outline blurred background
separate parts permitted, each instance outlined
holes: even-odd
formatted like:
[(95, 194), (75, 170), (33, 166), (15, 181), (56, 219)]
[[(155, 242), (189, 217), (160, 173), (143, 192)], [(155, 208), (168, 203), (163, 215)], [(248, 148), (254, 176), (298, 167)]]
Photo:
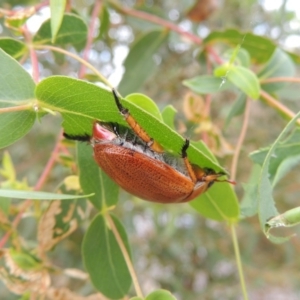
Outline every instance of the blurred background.
[[(139, 280), (146, 294), (156, 288), (164, 288), (173, 292), (178, 299), (186, 300), (201, 299), (242, 299), (230, 231), (226, 224), (202, 218), (188, 205), (158, 205), (139, 200), (121, 191), (120, 200), (115, 212), (122, 221), (128, 233)], [(118, 1), (123, 6), (143, 10), (173, 22), (185, 30), (193, 32), (203, 39), (212, 31), (235, 28), (246, 33), (250, 32), (270, 38), (284, 49), (300, 55), (300, 6), (298, 0), (244, 0), (160, 1), (150, 0), (146, 1)], [(260, 228), (258, 220), (255, 216), (239, 222), (237, 229), (246, 282), (250, 299), (300, 299), (299, 274), (300, 261), (299, 257), (300, 243), (298, 235), (285, 244), (276, 245), (267, 240)], [(155, 56), (156, 69), (142, 86), (136, 91), (149, 95), (162, 110), (169, 103), (177, 109), (176, 127), (181, 134), (194, 139), (201, 139), (202, 129), (197, 128), (188, 99), (193, 97), (201, 108), (205, 104), (203, 98), (193, 94), (182, 84), (183, 80), (207, 73), (207, 66), (199, 55), (199, 47), (184, 37), (172, 32), (168, 41), (161, 47)], [(100, 34), (100, 28), (95, 35), (95, 41), (87, 59), (115, 86), (119, 85), (124, 71), (123, 63), (131, 46), (143, 32), (159, 27), (158, 25), (119, 13), (109, 6), (109, 28)], [(16, 169), (18, 180), (26, 180), (31, 187), (36, 183), (53, 148), (61, 127), (58, 116), (47, 115), (38, 122), (26, 137), (4, 150), (0, 150), (0, 159), (3, 158), (4, 151), (8, 151)], [(253, 164), (248, 155), (255, 150), (269, 145), (274, 141), (287, 122), (271, 109), (258, 101), (252, 103), (249, 126), (238, 165), (236, 190), (240, 201), (243, 197), (243, 183), (247, 182)], [(235, 117), (224, 130), (224, 121), (236, 96), (229, 92), (221, 92), (213, 95), (210, 116), (198, 116), (196, 120), (216, 128), (214, 137), (209, 140), (209, 146), (218, 157), (220, 163), (229, 169), (233, 152), (243, 120), (243, 116)], [(76, 268), (83, 269), (80, 245), (86, 229), (90, 221), (86, 220), (69, 238), (61, 242), (51, 253), (50, 259), (61, 268)], [(69, 58), (60, 60), (51, 53), (40, 51), (38, 55), (41, 78), (57, 74), (78, 77), (79, 63)], [(298, 205), (299, 200), (299, 171), (294, 169), (276, 188), (274, 195), (279, 212)], [(44, 188), (47, 192), (54, 190), (67, 175), (73, 174), (63, 157), (61, 163), (56, 165)], [(279, 97), (294, 113), (300, 110), (299, 87), (295, 84), (284, 90)], [(90, 284), (57, 276), (55, 284), (66, 286), (81, 295), (90, 294), (93, 290)], [(23, 220), (19, 228), (24, 239), (34, 240), (36, 233), (36, 221), (33, 215)], [(28, 29), (33, 33), (37, 31), (41, 23), (50, 16), (49, 7), (45, 8), (28, 20)], [(93, 3), (88, 1), (72, 1), (72, 5), (88, 23)], [(35, 1), (0, 0), (0, 7), (7, 9), (35, 5)], [(10, 293), (0, 281), (0, 299), (22, 299)], [(4, 26), (4, 20), (0, 18), (0, 36), (13, 36), (12, 32)], [(31, 66), (29, 60), (23, 64), (30, 73)], [(292, 233), (300, 231), (296, 226)]]

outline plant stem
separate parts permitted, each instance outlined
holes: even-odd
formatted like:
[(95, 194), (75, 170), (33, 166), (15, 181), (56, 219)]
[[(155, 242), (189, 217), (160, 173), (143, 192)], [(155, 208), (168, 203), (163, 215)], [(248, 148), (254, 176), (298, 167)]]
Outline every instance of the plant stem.
[(250, 109), (250, 99), (247, 99), (246, 102), (245, 113), (243, 121), (242, 127), (237, 144), (236, 145), (234, 153), (232, 160), (231, 168), (230, 173), (231, 180), (235, 181), (236, 177), (237, 167), (239, 157), (243, 143), (243, 142), (245, 138), (248, 125), (249, 121)]
[[(87, 42), (83, 52), (83, 58), (86, 62), (88, 59), (89, 53), (92, 45), (94, 32), (95, 32), (96, 22), (97, 21), (102, 2), (103, 1), (97, 0), (94, 5), (89, 26), (88, 33)], [(87, 67), (83, 64), (82, 64), (79, 71), (78, 76), (79, 78), (83, 78), (85, 73), (85, 67)]]
[(112, 230), (115, 237), (120, 248), (126, 263), (131, 276), (136, 293), (138, 297), (144, 298), (143, 295), (141, 288), (138, 282), (138, 279), (136, 274), (131, 260), (127, 250), (115, 225), (109, 213), (108, 212), (105, 216)]
[(81, 63), (87, 67), (95, 73), (100, 79), (103, 82), (108, 86), (111, 88), (113, 88), (113, 87), (109, 82), (98, 70), (85, 60), (78, 56), (70, 52), (60, 48), (48, 45), (34, 45), (34, 48), (37, 49), (45, 50), (45, 49), (54, 51), (59, 52), (73, 58)]
[(300, 78), (288, 77), (274, 77), (272, 78), (268, 78), (260, 80), (260, 83), (264, 84), (267, 83), (285, 82), (294, 83), (300, 83)]
[[(295, 113), (294, 112), (290, 110), (285, 106), (269, 94), (266, 92), (262, 90), (260, 90), (260, 95), (263, 101), (269, 105), (270, 106), (274, 108), (284, 115), (289, 119), (293, 119), (295, 117)], [(297, 120), (297, 124), (300, 125), (300, 120)]]
[(234, 249), (236, 260), (238, 270), (240, 281), (242, 291), (244, 300), (248, 300), (248, 296), (246, 288), (245, 282), (242, 265), (241, 259), (238, 242), (237, 238), (234, 224), (232, 224), (230, 225), (231, 229), (231, 232)]
[(148, 21), (155, 24), (161, 25), (161, 26), (178, 33), (183, 36), (187, 37), (188, 38), (196, 44), (200, 45), (201, 43), (202, 45), (202, 39), (200, 38), (196, 35), (186, 31), (175, 24), (151, 14), (142, 11), (131, 9), (132, 8), (127, 8), (116, 1), (109, 1), (109, 3), (117, 10), (124, 14), (133, 16), (140, 19)]
[(0, 110), (0, 114), (2, 113), (6, 113), (18, 111), (27, 110), (33, 107), (32, 106), (32, 105), (25, 104), (25, 105), (14, 106), (10, 107), (1, 108)]

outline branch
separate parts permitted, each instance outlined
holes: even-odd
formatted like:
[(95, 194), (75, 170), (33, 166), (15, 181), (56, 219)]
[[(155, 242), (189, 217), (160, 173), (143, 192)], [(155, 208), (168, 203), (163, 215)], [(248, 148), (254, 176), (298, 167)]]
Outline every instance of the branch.
[[(289, 109), (265, 91), (261, 90), (260, 93), (261, 98), (265, 103), (274, 108), (284, 115), (289, 119), (291, 119), (295, 117), (295, 113)], [(298, 118), (297, 123), (299, 125), (300, 125), (300, 121)]]

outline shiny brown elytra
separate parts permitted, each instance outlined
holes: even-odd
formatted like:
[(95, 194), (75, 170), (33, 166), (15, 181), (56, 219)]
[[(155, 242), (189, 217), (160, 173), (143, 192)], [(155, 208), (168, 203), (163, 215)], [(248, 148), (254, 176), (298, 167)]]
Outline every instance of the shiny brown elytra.
[(72, 136), (65, 134), (67, 138), (82, 140), (89, 140), (94, 149), (94, 158), (102, 170), (114, 181), (126, 191), (142, 199), (154, 202), (165, 203), (178, 203), (190, 201), (206, 191), (221, 176), (225, 174), (221, 172), (217, 173), (210, 169), (201, 168), (190, 163), (187, 157), (187, 150), (189, 146), (189, 142), (187, 139), (182, 148), (181, 157), (176, 157), (165, 152), (160, 144), (153, 140), (143, 129), (130, 114), (128, 110), (122, 106), (118, 97), (113, 89), (115, 101), (119, 110), (132, 130), (124, 129), (121, 134), (119, 126), (94, 121), (92, 137), (85, 136), (83, 137)]

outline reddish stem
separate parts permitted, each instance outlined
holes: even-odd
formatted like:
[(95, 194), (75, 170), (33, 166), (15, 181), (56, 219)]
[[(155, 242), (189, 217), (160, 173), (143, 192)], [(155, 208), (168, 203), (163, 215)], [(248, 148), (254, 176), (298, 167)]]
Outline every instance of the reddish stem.
[[(102, 1), (98, 0), (96, 1), (92, 12), (91, 19), (88, 32), (87, 42), (83, 53), (83, 59), (87, 61), (88, 59), (89, 54), (93, 41), (94, 34), (96, 25), (96, 23), (100, 10), (101, 6), (101, 2)], [(79, 78), (83, 78), (84, 75), (86, 70), (86, 66), (82, 64), (81, 65), (79, 73)]]
[(111, 3), (115, 8), (117, 10), (125, 14), (133, 16), (162, 26), (180, 34), (180, 35), (184, 36), (188, 38), (192, 41), (197, 44), (202, 44), (202, 39), (195, 35), (181, 28), (175, 24), (151, 14), (145, 12), (132, 9), (121, 6), (115, 2), (111, 1)]
[(33, 79), (37, 84), (39, 81), (39, 74), (38, 59), (35, 51), (31, 43), (32, 41), (31, 37), (28, 31), (26, 24), (23, 27), (23, 34), (29, 48), (30, 55), (32, 67), (32, 75)]
[[(61, 132), (54, 148), (50, 157), (39, 179), (34, 188), (34, 190), (40, 190), (41, 188), (44, 184), (53, 167), (58, 155), (60, 148), (60, 144), (63, 136)], [(8, 231), (7, 231), (0, 241), (0, 249), (3, 248), (10, 236), (21, 220), (24, 212), (32, 205), (32, 200), (28, 199), (23, 204), (23, 205), (18, 214), (15, 218), (12, 224), (13, 224), (13, 228), (12, 228)]]

